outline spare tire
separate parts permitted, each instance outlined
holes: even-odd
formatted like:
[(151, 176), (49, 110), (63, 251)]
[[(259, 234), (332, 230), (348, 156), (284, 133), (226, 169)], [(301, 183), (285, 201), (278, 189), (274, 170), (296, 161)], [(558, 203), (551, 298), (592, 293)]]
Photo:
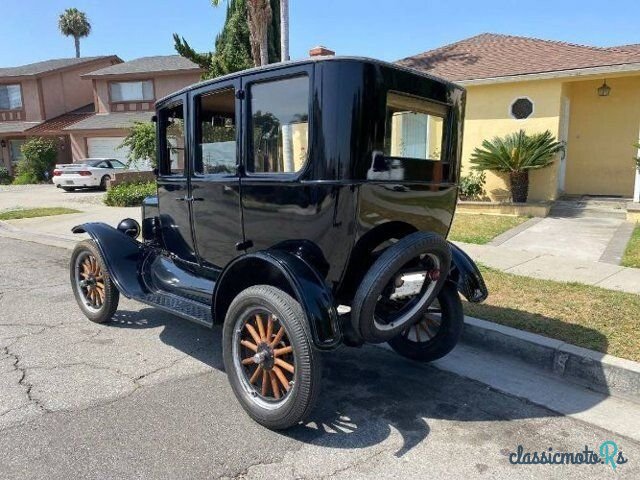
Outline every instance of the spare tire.
[(365, 341), (372, 343), (380, 343), (388, 341), (422, 318), (423, 313), (438, 295), (446, 280), (451, 265), (451, 251), (446, 241), (436, 233), (416, 232), (405, 237), (386, 249), (366, 274), (356, 292), (351, 307), (351, 320), (353, 327)]

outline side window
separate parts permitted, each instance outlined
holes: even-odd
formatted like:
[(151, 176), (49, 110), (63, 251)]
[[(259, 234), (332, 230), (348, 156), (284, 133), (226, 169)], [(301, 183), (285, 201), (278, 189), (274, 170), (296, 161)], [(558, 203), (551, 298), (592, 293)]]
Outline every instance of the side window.
[(105, 161), (101, 161), (94, 166), (97, 168), (110, 168), (107, 162)]
[(125, 169), (128, 167), (121, 162), (117, 160), (111, 160), (111, 162), (112, 168), (117, 169)]
[(251, 108), (250, 130), (252, 145), (252, 153), (248, 167), (248, 172), (263, 173), (291, 173), (300, 171), (306, 162), (307, 156), (309, 128), (309, 80), (307, 76), (290, 78), (253, 84), (250, 88)]
[(231, 88), (214, 93), (202, 95), (196, 101), (197, 114), (196, 123), (196, 137), (197, 147), (194, 173), (199, 174), (233, 174), (236, 170), (236, 136), (235, 113), (235, 90)]
[(185, 172), (185, 134), (184, 107), (182, 102), (165, 108), (160, 111), (158, 117), (160, 133), (159, 144), (159, 166), (161, 175), (176, 175), (183, 176)]
[(387, 98), (386, 126), (384, 152), (388, 156), (393, 157), (419, 159), (433, 161), (442, 161), (443, 130), (446, 108), (423, 99), (416, 97), (389, 92)]

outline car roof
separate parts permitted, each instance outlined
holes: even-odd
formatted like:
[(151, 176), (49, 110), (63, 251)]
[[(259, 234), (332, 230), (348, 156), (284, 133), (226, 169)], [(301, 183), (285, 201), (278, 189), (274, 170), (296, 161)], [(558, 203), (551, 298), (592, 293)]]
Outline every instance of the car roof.
[(361, 63), (375, 64), (396, 70), (403, 71), (435, 81), (458, 89), (465, 90), (462, 86), (437, 76), (396, 64), (366, 57), (350, 56), (321, 56), (317, 57), (313, 57), (302, 60), (271, 63), (264, 66), (256, 67), (205, 80), (191, 85), (170, 94), (158, 100), (155, 105), (161, 104), (175, 97), (195, 89), (205, 86), (259, 72), (266, 72), (290, 67), (323, 62), (350, 61)]

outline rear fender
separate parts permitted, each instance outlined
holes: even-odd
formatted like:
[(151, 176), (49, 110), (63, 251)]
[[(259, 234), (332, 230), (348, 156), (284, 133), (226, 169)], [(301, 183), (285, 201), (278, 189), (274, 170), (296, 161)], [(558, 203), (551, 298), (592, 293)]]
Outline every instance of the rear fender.
[(96, 244), (103, 258), (110, 275), (118, 290), (128, 298), (140, 297), (146, 293), (142, 280), (141, 274), (145, 251), (142, 245), (122, 232), (104, 223), (86, 223), (73, 228), (72, 233), (87, 233)]
[(311, 337), (315, 346), (320, 349), (332, 349), (340, 343), (342, 338), (333, 296), (317, 271), (300, 257), (283, 250), (265, 250), (244, 255), (236, 259), (227, 266), (219, 276), (214, 292), (213, 315), (217, 322), (223, 322), (230, 304), (237, 294), (252, 285), (269, 284), (281, 289), (299, 301), (305, 313)]
[(485, 300), (488, 296), (488, 291), (479, 269), (472, 259), (461, 249), (453, 243), (448, 242), (452, 255), (452, 267), (449, 274), (449, 279), (456, 285), (459, 292), (469, 301), (473, 303), (479, 303)]

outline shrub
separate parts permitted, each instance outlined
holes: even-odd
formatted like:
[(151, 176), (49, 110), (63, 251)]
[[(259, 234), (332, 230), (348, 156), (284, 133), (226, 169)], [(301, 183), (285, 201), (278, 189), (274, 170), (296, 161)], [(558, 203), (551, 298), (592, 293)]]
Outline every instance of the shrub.
[(135, 122), (129, 133), (122, 143), (118, 148), (129, 148), (128, 159), (128, 166), (138, 167), (138, 162), (148, 160), (155, 169), (157, 165), (156, 154), (156, 132), (154, 123)]
[(14, 181), (15, 184), (39, 183), (49, 179), (45, 174), (53, 169), (57, 156), (57, 142), (53, 139), (36, 137), (30, 139), (22, 145), (21, 149), (23, 154), (23, 159), (18, 162), (17, 169), (17, 175)]
[(9, 172), (9, 171), (6, 167), (0, 166), (0, 185), (9, 184), (12, 182), (12, 177)]
[(459, 187), (460, 195), (463, 200), (481, 200), (485, 195), (484, 186), (486, 182), (486, 172), (472, 172), (467, 175), (461, 177)]
[(140, 206), (145, 197), (155, 195), (157, 191), (155, 182), (145, 182), (143, 183), (127, 183), (114, 186), (109, 189), (105, 196), (104, 203), (109, 206), (127, 207), (132, 206)]

